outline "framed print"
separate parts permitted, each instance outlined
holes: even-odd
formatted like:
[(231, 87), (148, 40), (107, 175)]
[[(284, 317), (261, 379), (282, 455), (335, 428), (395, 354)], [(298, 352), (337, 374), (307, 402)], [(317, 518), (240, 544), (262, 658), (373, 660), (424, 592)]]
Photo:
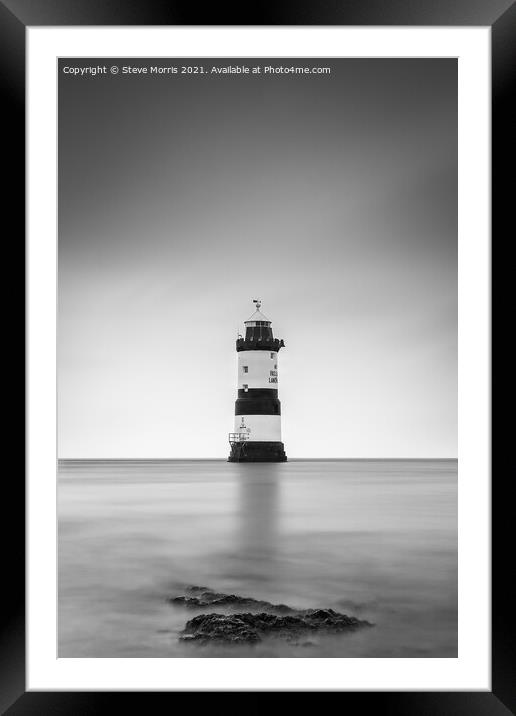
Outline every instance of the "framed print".
[(9, 190), (13, 209), (26, 201), (27, 355), (26, 494), (14, 483), (12, 503), (26, 514), (26, 583), (21, 574), (23, 535), (16, 543), (6, 634), (5, 706), (9, 713), (112, 708), (113, 698), (170, 697), (166, 692), (337, 691), (350, 703), (366, 701), (393, 713), (504, 713), (515, 708), (507, 556), (507, 485), (491, 468), (491, 234), (502, 233), (510, 188), (500, 177), (511, 160), (509, 98), (513, 70), (515, 9), (509, 1), (480, 6), (392, 3), (388, 17), (373, 4), (336, 9), (306, 7), (247, 17), (206, 16), (202, 22), (151, 3), (128, 3), (116, 10), (81, 3), (34, 4), (9, 0), (0, 4), (11, 148), (27, 146), (26, 175), (17, 150)]

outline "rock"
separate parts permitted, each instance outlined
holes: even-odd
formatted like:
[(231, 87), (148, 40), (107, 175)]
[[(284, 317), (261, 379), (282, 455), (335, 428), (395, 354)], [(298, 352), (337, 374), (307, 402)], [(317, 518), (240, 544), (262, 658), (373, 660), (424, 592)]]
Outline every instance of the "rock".
[(369, 623), (328, 609), (309, 609), (307, 610), (296, 610), (295, 614), (281, 615), (263, 612), (257, 613), (220, 614), (216, 613), (198, 615), (186, 623), (185, 628), (180, 637), (184, 641), (193, 641), (201, 643), (223, 642), (228, 643), (243, 643), (250, 644), (260, 642), (264, 637), (274, 636), (290, 640), (292, 638), (308, 632), (321, 631), (333, 633), (339, 633), (373, 625)]
[(291, 608), (283, 604), (274, 604), (264, 601), (248, 597), (244, 597), (233, 594), (218, 593), (213, 591), (206, 587), (194, 586), (190, 586), (185, 589), (186, 594), (170, 598), (169, 602), (173, 604), (181, 605), (192, 608), (201, 608), (218, 606), (231, 607), (235, 607), (241, 609), (250, 609), (264, 611), (270, 611), (283, 614), (296, 613), (297, 610)]
[[(339, 633), (373, 625), (330, 609), (296, 609), (283, 604), (275, 604), (249, 597), (215, 592), (207, 587), (191, 585), (185, 589), (185, 594), (170, 598), (170, 603), (194, 608), (217, 607), (231, 608), (230, 613), (215, 613), (201, 614), (187, 622), (179, 639), (186, 642), (210, 643), (214, 642), (251, 644), (259, 642), (266, 636), (276, 636), (294, 644), (301, 638), (307, 647), (314, 644), (305, 638), (307, 634), (315, 632)], [(254, 610), (235, 613), (235, 609)]]

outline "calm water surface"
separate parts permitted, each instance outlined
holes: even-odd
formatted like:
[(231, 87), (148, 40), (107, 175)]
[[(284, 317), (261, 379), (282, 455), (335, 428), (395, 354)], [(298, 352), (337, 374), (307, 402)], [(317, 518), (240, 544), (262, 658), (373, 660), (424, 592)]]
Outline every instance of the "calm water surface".
[[(60, 461), (58, 488), (59, 536), (59, 657), (457, 657), (457, 460), (355, 461), (290, 461), (284, 464), (242, 465), (214, 461)], [(200, 613), (217, 609), (192, 610), (167, 604), (167, 598), (181, 593), (188, 583), (302, 608), (327, 607), (371, 621), (377, 626), (348, 635), (310, 637), (311, 646), (296, 646), (270, 639), (256, 646), (201, 646), (181, 643), (177, 637), (187, 620)]]

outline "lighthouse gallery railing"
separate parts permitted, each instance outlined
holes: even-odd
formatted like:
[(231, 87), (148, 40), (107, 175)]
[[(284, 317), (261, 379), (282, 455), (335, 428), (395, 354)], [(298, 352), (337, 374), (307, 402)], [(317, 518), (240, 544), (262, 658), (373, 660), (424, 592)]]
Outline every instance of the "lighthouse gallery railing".
[(249, 439), (249, 435), (244, 432), (240, 432), (242, 433), (229, 433), (229, 443), (232, 444), (243, 442)]

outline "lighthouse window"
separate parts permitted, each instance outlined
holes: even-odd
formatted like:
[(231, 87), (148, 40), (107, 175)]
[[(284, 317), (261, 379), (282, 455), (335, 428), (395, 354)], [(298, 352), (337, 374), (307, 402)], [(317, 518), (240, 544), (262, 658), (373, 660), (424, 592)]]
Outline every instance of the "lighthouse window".
[(248, 366), (243, 366), (243, 371), (244, 373), (248, 373)]
[(270, 356), (271, 359), (274, 359), (275, 355), (274, 353), (271, 353)]

